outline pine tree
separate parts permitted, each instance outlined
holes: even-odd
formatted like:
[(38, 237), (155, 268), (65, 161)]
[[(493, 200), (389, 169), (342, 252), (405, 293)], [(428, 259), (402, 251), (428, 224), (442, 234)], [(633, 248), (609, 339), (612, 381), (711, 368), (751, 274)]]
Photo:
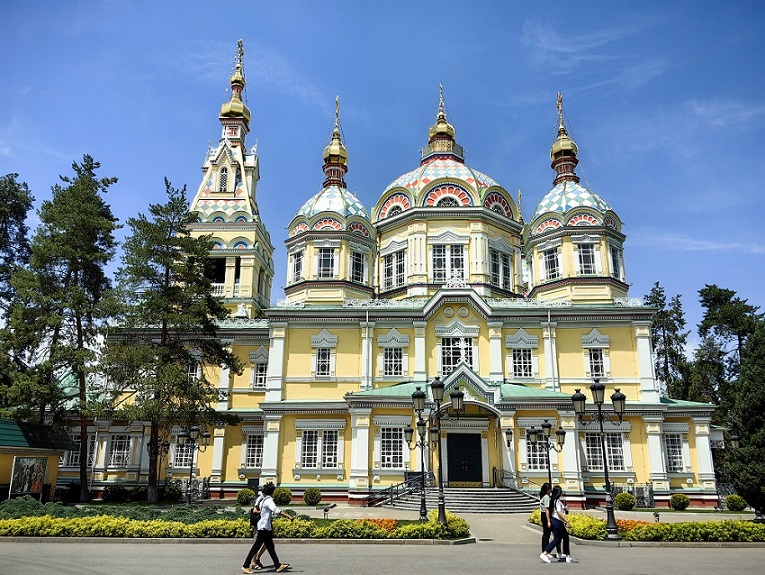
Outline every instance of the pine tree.
[(656, 281), (651, 291), (645, 298), (646, 304), (658, 308), (652, 324), (651, 336), (656, 376), (665, 392), (671, 397), (679, 399), (687, 399), (687, 384), (685, 375), (688, 370), (688, 362), (685, 356), (685, 348), (689, 332), (684, 330), (686, 323), (681, 301), (679, 294), (673, 297), (667, 307), (665, 289)]
[[(34, 200), (26, 183), (17, 181), (18, 174), (8, 174), (0, 178), (0, 325), (6, 326), (8, 310), (14, 293), (11, 283), (11, 277), (18, 268), (28, 263), (30, 250), (26, 218)], [(21, 354), (15, 348), (11, 332), (4, 328), (0, 333), (0, 414), (7, 416), (17, 416), (15, 408), (18, 402), (15, 393), (19, 380), (24, 377), (26, 366), (21, 358)]]
[(117, 221), (102, 197), (117, 178), (97, 178), (96, 171), (101, 165), (88, 155), (84, 155), (82, 163), (73, 163), (74, 178), (61, 176), (62, 183), (52, 187), (52, 199), (44, 201), (39, 213), (41, 222), (32, 241), (29, 267), (18, 269), (13, 275), (11, 282), (16, 293), (7, 324), (19, 350), (26, 350), (25, 361), (30, 369), (16, 385), (16, 399), (26, 402), (27, 411), (37, 410), (37, 419), (44, 419), (46, 410), (60, 408), (66, 398), (62, 396), (61, 379), (70, 374), (76, 378), (77, 390), (74, 405), (78, 413), (81, 438), (80, 463), (81, 501), (88, 499), (87, 466), (87, 416), (95, 353), (104, 319), (110, 314), (110, 281), (104, 270), (115, 254)]
[(756, 324), (754, 331), (746, 342), (739, 380), (732, 386), (731, 400), (732, 400), (731, 418), (732, 431), (740, 436), (741, 448), (728, 451), (728, 460), (724, 468), (725, 474), (734, 485), (738, 493), (761, 515), (765, 502), (765, 385), (765, 321), (759, 320)]
[(242, 367), (240, 361), (216, 335), (217, 321), (229, 315), (219, 299), (212, 296), (212, 282), (204, 273), (213, 244), (210, 236), (191, 237), (188, 227), (197, 217), (188, 211), (185, 189), (174, 189), (166, 179), (167, 203), (149, 205), (150, 218), (143, 214), (129, 220), (130, 234), (125, 243), (122, 266), (118, 273), (124, 306), (118, 329), (113, 331), (108, 341), (103, 361), (111, 384), (116, 386), (117, 414), (131, 421), (145, 421), (150, 423), (148, 491), (150, 503), (158, 499), (158, 469), (161, 440), (172, 425), (211, 424), (225, 422), (224, 418), (211, 407), (218, 400), (217, 383), (208, 379), (210, 366), (225, 366), (240, 374)]

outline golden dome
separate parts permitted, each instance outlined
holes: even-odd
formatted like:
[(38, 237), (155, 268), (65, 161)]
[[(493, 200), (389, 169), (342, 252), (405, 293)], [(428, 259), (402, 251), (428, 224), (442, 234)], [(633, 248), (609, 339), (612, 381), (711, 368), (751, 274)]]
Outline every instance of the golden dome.
[(334, 161), (347, 166), (348, 156), (348, 152), (341, 139), (339, 124), (339, 95), (336, 99), (336, 106), (335, 123), (331, 139), (328, 145), (324, 148), (323, 155), (324, 163)]
[(568, 136), (563, 120), (563, 110), (562, 105), (563, 97), (559, 91), (557, 97), (558, 121), (558, 137), (552, 145), (550, 155), (552, 160), (564, 156), (576, 156), (578, 153), (578, 148), (575, 142)]
[(248, 124), (251, 117), (251, 113), (249, 109), (242, 100), (241, 95), (242, 91), (246, 85), (246, 82), (243, 69), (243, 58), (244, 54), (243, 45), (241, 38), (238, 43), (236, 66), (234, 74), (230, 77), (230, 82), (232, 93), (230, 101), (225, 103), (221, 106), (220, 117), (242, 117)]
[(431, 140), (437, 136), (446, 136), (451, 139), (453, 139), (455, 135), (455, 130), (453, 126), (446, 121), (443, 91), (443, 86), (440, 84), (440, 94), (439, 107), (437, 115), (436, 123), (429, 128), (429, 140)]

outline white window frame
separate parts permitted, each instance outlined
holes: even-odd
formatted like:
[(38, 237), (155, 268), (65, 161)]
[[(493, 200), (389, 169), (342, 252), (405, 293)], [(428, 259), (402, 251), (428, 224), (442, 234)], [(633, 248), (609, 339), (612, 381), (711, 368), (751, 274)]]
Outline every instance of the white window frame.
[(561, 268), (558, 248), (555, 247), (546, 249), (542, 253), (542, 274), (545, 280), (555, 280), (561, 278)]
[(194, 454), (194, 450), (191, 442), (188, 441), (183, 445), (178, 444), (177, 437), (173, 447), (173, 460), (172, 467), (180, 469), (186, 468), (187, 469), (191, 467)]
[(605, 371), (604, 358), (604, 350), (601, 348), (592, 348), (588, 350), (588, 377), (597, 378), (604, 378), (606, 373)]
[(389, 290), (404, 286), (406, 282), (406, 250), (403, 249), (383, 256), (383, 290)]
[(226, 193), (228, 190), (228, 168), (225, 166), (220, 168), (219, 172), (218, 185), (218, 193)]
[(319, 247), (317, 250), (317, 269), (316, 278), (329, 279), (336, 277), (336, 268), (337, 250), (333, 247)]
[(594, 244), (579, 244), (576, 249), (577, 253), (576, 261), (577, 265), (577, 275), (595, 275), (597, 272), (595, 260), (596, 253)]
[[(411, 416), (374, 416), (373, 420), (374, 430), (373, 462), (372, 464), (374, 472), (380, 474), (400, 475), (405, 470), (410, 468), (410, 461), (411, 451), (405, 441), (403, 431), (405, 427), (412, 424)], [(396, 446), (391, 443), (388, 444), (389, 451), (383, 454), (383, 429), (394, 428), (400, 429), (400, 445), (402, 457), (401, 462), (401, 467), (395, 467), (391, 466), (396, 462)], [(392, 442), (396, 440), (392, 436), (386, 439)]]
[[(70, 451), (65, 451), (60, 458), (60, 465), (63, 467), (75, 467), (79, 466), (80, 460), (81, 434), (77, 433), (78, 434), (70, 434), (70, 437), (77, 447), (77, 449)], [(92, 466), (95, 462), (96, 448), (96, 439), (95, 434), (88, 434), (88, 467)]]
[[(514, 335), (505, 337), (505, 345), (509, 352), (507, 356), (508, 363), (507, 372), (513, 379), (539, 378), (539, 363), (538, 350), (539, 340), (538, 336), (533, 336), (527, 333), (523, 328), (519, 328)], [(516, 358), (515, 351), (527, 350), (530, 352), (531, 370), (531, 376), (525, 377), (515, 375), (518, 370), (515, 364)]]
[(527, 430), (525, 434), (526, 436), (525, 440), (526, 446), (525, 454), (526, 460), (526, 469), (530, 471), (543, 471), (547, 470), (547, 462), (546, 455), (544, 448), (544, 442), (533, 443), (530, 439), (530, 435)]
[(323, 329), (320, 333), (311, 337), (312, 355), (312, 377), (331, 378), (335, 377), (336, 369), (336, 352), (338, 337), (334, 336), (327, 330)]
[(262, 468), (263, 462), (264, 434), (262, 433), (255, 433), (247, 434), (243, 447), (244, 453), (244, 467), (252, 469), (253, 468), (257, 469)]
[(380, 447), (381, 451), (380, 464), (380, 469), (400, 469), (404, 468), (404, 441), (405, 443), (404, 430), (402, 427), (380, 427)]
[(531, 349), (515, 348), (511, 350), (512, 356), (510, 359), (513, 371), (512, 372), (513, 379), (534, 378), (534, 369)]
[(490, 248), (490, 282), (493, 286), (509, 290), (513, 289), (512, 281), (513, 275), (513, 259), (512, 254), (492, 248)]
[(297, 419), (295, 425), (297, 432), (295, 452), (295, 470), (330, 470), (335, 471), (344, 467), (344, 446), (345, 442), (344, 435), (346, 424), (345, 420)]
[(351, 282), (358, 283), (366, 283), (367, 279), (367, 255), (361, 251), (351, 250), (350, 264), (349, 277)]
[(127, 467), (131, 461), (131, 449), (132, 445), (131, 436), (128, 434), (111, 434), (109, 442), (109, 467)]
[(291, 283), (296, 283), (304, 279), (304, 251), (300, 250), (295, 252), (290, 255), (291, 261)]
[(262, 345), (255, 351), (250, 353), (250, 387), (253, 389), (263, 389), (266, 387), (268, 363), (268, 350)]
[(623, 253), (623, 248), (619, 245), (613, 243), (609, 243), (609, 264), (611, 277), (623, 282), (625, 281)]
[[(627, 458), (623, 433), (606, 431), (604, 434), (609, 472), (622, 472), (627, 471)], [(587, 464), (587, 470), (591, 472), (600, 472), (604, 471), (604, 464), (602, 456), (602, 449), (600, 441), (600, 434), (597, 432), (585, 432), (585, 456)]]
[[(431, 279), (433, 283), (445, 283), (453, 278), (466, 279), (466, 263), (465, 246), (461, 244), (433, 244), (431, 247)], [(437, 258), (443, 258), (443, 265), (436, 266), (436, 262)]]
[[(409, 374), (409, 359), (408, 354), (409, 336), (401, 333), (393, 327), (389, 332), (382, 336), (377, 336), (378, 356), (378, 376), (385, 377), (401, 377)], [(400, 374), (394, 370), (388, 369), (393, 365), (400, 365)], [(391, 357), (400, 354), (400, 358)]]
[[(610, 336), (601, 334), (595, 327), (588, 334), (581, 336), (584, 364), (585, 377), (589, 379), (594, 377), (603, 378), (611, 378), (610, 345)], [(599, 350), (602, 357), (602, 374), (599, 375), (593, 371), (593, 367), (599, 364), (593, 362), (593, 355), (592, 350)]]
[[(472, 337), (458, 336), (446, 336), (441, 338), (440, 346), (441, 368), (441, 375), (445, 376), (452, 372), (460, 363), (464, 363), (474, 370), (475, 360), (473, 352), (476, 340)], [(447, 359), (450, 361), (447, 366)]]

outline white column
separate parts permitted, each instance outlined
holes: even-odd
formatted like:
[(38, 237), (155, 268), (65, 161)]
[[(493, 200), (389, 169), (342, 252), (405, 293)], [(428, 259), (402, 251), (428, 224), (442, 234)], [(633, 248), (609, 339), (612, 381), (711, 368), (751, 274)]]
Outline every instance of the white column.
[[(516, 452), (514, 446), (519, 439), (517, 435), (518, 430), (515, 426), (514, 421), (515, 411), (503, 412), (500, 420), (501, 432), (501, 442), (504, 447), (503, 452), (503, 469), (511, 473), (515, 474), (517, 470)], [(507, 446), (506, 430), (513, 430), (513, 437), (510, 447)]]
[(640, 401), (647, 403), (659, 403), (660, 399), (659, 387), (654, 374), (654, 367), (650, 336), (651, 334), (651, 321), (635, 321), (633, 324), (636, 343), (638, 375), (640, 382)]
[(361, 391), (372, 389), (373, 374), (372, 359), (372, 351), (374, 322), (361, 322), (360, 324), (362, 337), (361, 356)]
[(489, 379), (492, 383), (501, 384), (504, 379), (503, 367), (502, 338), (502, 330), (503, 322), (488, 322), (490, 351), (490, 370)]
[(282, 416), (278, 414), (275, 415), (269, 414), (264, 417), (264, 434), (263, 461), (261, 473), (261, 484), (270, 481), (277, 482), (278, 478), (278, 464), (281, 453), (280, 444), (280, 429)]
[(414, 381), (420, 383), (427, 381), (425, 339), (427, 322), (421, 321), (414, 321), (413, 323), (415, 335), (414, 344), (415, 342), (415, 356)]
[(358, 408), (350, 407), (351, 427), (350, 491), (367, 492), (370, 487), (370, 460), (369, 453), (371, 426), (371, 408)]
[(704, 490), (708, 489), (716, 490), (716, 484), (709, 432), (710, 432), (710, 418), (706, 417), (696, 417), (692, 419), (694, 430), (698, 470), (698, 480)]
[(226, 427), (216, 427), (213, 431), (213, 438), (212, 447), (213, 451), (212, 455), (211, 482), (220, 482), (224, 479), (222, 476), (225, 447), (225, 435)]
[[(230, 369), (226, 366), (221, 366), (218, 387), (218, 392), (217, 411), (224, 412), (230, 408), (230, 402), (229, 400), (230, 396), (231, 378)], [(232, 341), (223, 341), (224, 344), (229, 350), (231, 345)]]
[(555, 340), (555, 330), (557, 322), (550, 321), (548, 322), (541, 322), (541, 326), (543, 330), (545, 361), (546, 370), (545, 379), (545, 389), (558, 392), (556, 378), (558, 366), (557, 365), (557, 352)]
[(285, 358), (286, 340), (286, 322), (281, 323), (272, 323), (270, 331), (269, 358), (267, 370), (265, 402), (280, 401), (283, 399), (283, 391), (282, 387)]
[[(559, 412), (560, 424), (561, 428), (566, 431), (566, 438), (562, 452), (558, 455), (559, 469), (559, 474), (563, 479), (563, 486), (564, 490), (579, 493), (582, 501), (584, 501), (584, 484), (581, 473), (581, 464), (580, 457), (581, 449), (576, 416)], [(555, 452), (551, 452), (551, 457), (555, 457)], [(562, 457), (562, 468), (559, 466)], [(553, 476), (553, 482), (555, 482), (555, 476)]]
[(662, 425), (663, 417), (660, 415), (655, 416), (645, 415), (642, 417), (646, 438), (646, 447), (648, 452), (649, 478), (655, 490), (669, 490), (669, 482), (666, 470), (662, 438)]

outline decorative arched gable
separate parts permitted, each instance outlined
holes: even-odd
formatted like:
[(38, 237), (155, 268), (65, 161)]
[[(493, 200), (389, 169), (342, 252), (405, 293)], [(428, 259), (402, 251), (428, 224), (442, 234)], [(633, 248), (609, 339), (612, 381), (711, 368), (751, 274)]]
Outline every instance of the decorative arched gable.
[(464, 189), (454, 184), (449, 183), (445, 183), (436, 186), (425, 194), (422, 205), (425, 207), (434, 207), (446, 200), (453, 199), (457, 206), (470, 206), (474, 205), (472, 196)]
[(383, 219), (390, 216), (396, 215), (411, 208), (412, 204), (408, 195), (401, 192), (397, 192), (388, 197), (382, 205), (379, 211), (379, 219)]
[(340, 221), (333, 218), (322, 218), (314, 223), (312, 229), (317, 231), (326, 230), (341, 231), (343, 230), (343, 226)]
[(500, 193), (495, 191), (488, 193), (484, 200), (484, 207), (501, 214), (511, 219), (513, 218), (513, 212), (510, 204), (506, 198)]

